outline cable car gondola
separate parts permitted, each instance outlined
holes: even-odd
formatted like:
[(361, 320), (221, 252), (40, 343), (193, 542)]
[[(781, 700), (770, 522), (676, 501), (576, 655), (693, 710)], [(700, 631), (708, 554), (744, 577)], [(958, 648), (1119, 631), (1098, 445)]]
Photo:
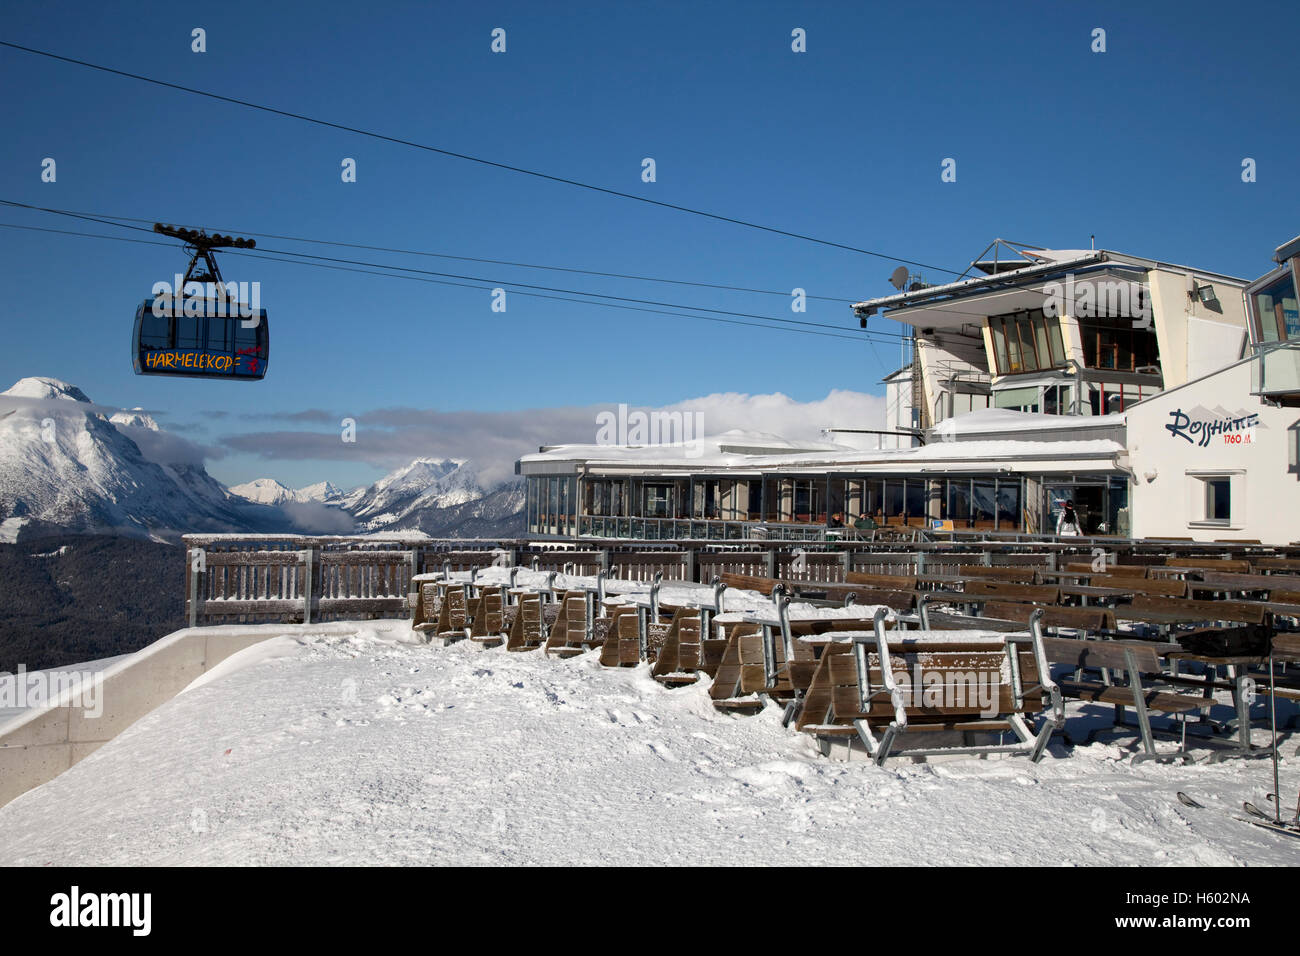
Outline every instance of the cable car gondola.
[[(265, 309), (253, 308), (239, 292), (245, 287), (223, 282), (212, 251), (215, 247), (254, 248), (256, 241), (157, 224), (153, 231), (182, 239), (193, 256), (185, 273), (173, 290), (161, 282), (137, 310), (134, 324), (132, 354), (135, 374), (239, 380), (261, 380), (266, 374), (269, 356), (269, 323)], [(184, 294), (195, 283), (204, 291), (197, 295)], [(206, 272), (195, 274), (200, 258), (206, 266)]]

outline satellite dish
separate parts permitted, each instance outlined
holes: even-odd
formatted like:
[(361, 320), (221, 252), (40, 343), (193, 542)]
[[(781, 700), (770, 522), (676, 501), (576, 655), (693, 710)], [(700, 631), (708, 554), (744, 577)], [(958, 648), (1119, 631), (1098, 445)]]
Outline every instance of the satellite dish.
[(896, 289), (901, 290), (904, 288), (909, 277), (908, 267), (900, 265), (891, 274), (889, 281)]

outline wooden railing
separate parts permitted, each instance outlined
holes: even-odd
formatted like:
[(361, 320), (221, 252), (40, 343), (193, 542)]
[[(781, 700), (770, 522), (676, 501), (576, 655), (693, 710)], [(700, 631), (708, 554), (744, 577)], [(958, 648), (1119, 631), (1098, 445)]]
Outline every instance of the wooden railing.
[(412, 576), (422, 573), (518, 566), (588, 576), (605, 571), (611, 580), (651, 581), (660, 572), (667, 581), (708, 582), (723, 573), (842, 583), (848, 571), (891, 574), (954, 573), (959, 565), (1058, 567), (1069, 561), (1094, 560), (1101, 549), (1110, 563), (1153, 563), (1170, 554), (1194, 554), (1204, 557), (1236, 557), (1246, 553), (1290, 557), (1300, 549), (1184, 542), (1072, 539), (995, 540), (974, 538), (912, 544), (845, 542), (746, 542), (741, 546), (697, 541), (584, 542), (580, 550), (551, 541), (281, 536), (188, 535), (185, 586), (187, 619), (190, 626), (228, 623), (299, 622), (408, 616), (413, 598)]

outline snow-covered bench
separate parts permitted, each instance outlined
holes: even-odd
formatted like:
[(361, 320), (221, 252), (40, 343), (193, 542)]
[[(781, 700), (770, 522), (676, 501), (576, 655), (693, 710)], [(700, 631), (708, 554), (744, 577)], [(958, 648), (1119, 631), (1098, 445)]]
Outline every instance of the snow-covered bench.
[[(886, 626), (886, 612), (882, 609), (874, 618), (872, 630), (840, 633), (840, 641), (824, 650), (795, 727), (816, 737), (824, 754), (830, 752), (833, 741), (860, 741), (878, 766), (891, 756), (919, 757), (941, 753), (1020, 754), (1039, 760), (1052, 733), (1064, 722), (1061, 694), (1052, 681), (1037, 622), (1026, 635), (991, 631), (889, 631)], [(932, 738), (933, 747), (895, 748), (905, 737), (918, 733), (946, 735)], [(999, 742), (971, 742), (972, 734), (999, 734)], [(1045, 708), (1049, 710), (1036, 734), (1028, 722)], [(1014, 742), (1001, 741), (1009, 732)]]
[(506, 610), (508, 601), (505, 584), (495, 587), (485, 587), (481, 589), (479, 597), (471, 602), (471, 640), (489, 646), (497, 646), (506, 641), (508, 630), (506, 618)]
[(543, 597), (538, 593), (524, 593), (518, 595), (513, 619), (508, 634), (506, 649), (510, 651), (526, 651), (542, 646), (547, 638)]
[(611, 667), (637, 665), (641, 660), (641, 639), (637, 608), (631, 605), (619, 605), (611, 610), (605, 638), (601, 645), (600, 663), (604, 666)]
[(564, 593), (559, 601), (559, 611), (544, 647), (545, 655), (563, 658), (576, 656), (595, 645), (593, 630), (593, 595), (583, 590), (571, 590)]

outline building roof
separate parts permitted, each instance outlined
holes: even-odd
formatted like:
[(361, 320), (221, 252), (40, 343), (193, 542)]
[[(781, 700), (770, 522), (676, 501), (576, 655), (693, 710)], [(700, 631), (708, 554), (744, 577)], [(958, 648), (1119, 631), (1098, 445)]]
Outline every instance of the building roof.
[[(1010, 470), (1016, 462), (1033, 462), (1036, 469), (1051, 461), (1068, 468), (1071, 463), (1110, 459), (1124, 453), (1124, 445), (1111, 436), (1123, 426), (1124, 416), (1057, 416), (1032, 414), (990, 408), (952, 419), (953, 428), (944, 430), (928, 446), (865, 450), (833, 442), (787, 442), (778, 450), (743, 447), (742, 442), (761, 438), (772, 446), (781, 441), (773, 436), (731, 432), (690, 442), (636, 447), (613, 445), (580, 444), (553, 446), (518, 460), (522, 474), (569, 473), (579, 469), (600, 473), (655, 474), (666, 477), (726, 471), (738, 476), (777, 472), (877, 471)], [(1052, 437), (1034, 439), (1033, 435), (1044, 433)]]
[[(1040, 285), (1051, 276), (1071, 272), (1106, 270), (1131, 271), (1157, 268), (1191, 273), (1216, 281), (1243, 287), (1248, 283), (1243, 279), (1109, 250), (1035, 250), (1022, 253), (1029, 261), (1021, 268), (956, 280), (951, 282), (866, 300), (853, 304), (854, 311), (871, 314), (884, 310), (897, 320), (906, 322), (907, 310), (924, 311), (927, 325), (943, 318), (956, 325), (978, 323), (987, 315), (1039, 307), (1045, 295)], [(992, 303), (987, 313), (971, 309), (971, 299), (982, 299)], [(951, 303), (960, 301), (964, 307), (960, 310), (952, 308)]]

